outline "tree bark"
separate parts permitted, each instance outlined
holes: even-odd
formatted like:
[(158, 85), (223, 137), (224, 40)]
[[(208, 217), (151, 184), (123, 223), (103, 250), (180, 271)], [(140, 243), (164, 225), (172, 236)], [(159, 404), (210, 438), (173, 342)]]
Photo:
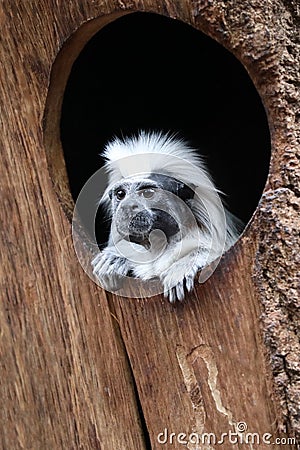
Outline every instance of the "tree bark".
[[(299, 386), (299, 224), (299, 143), (300, 137), (299, 112), (299, 6), (296, 1), (278, 0), (221, 1), (157, 0), (74, 0), (70, 2), (3, 0), (0, 12), (1, 36), (0, 48), (1, 138), (1, 294), (0, 314), (1, 362), (1, 398), (0, 445), (2, 449), (114, 449), (215, 448), (213, 442), (207, 446), (184, 441), (191, 434), (214, 433), (219, 440), (224, 432), (239, 440), (238, 445), (224, 437), (224, 448), (256, 448), (240, 441), (248, 433), (258, 433), (260, 440), (259, 449), (270, 448), (262, 439), (269, 432), (274, 449), (294, 449), (296, 443), (274, 442), (278, 438), (293, 438), (300, 435)], [(217, 269), (207, 282), (197, 286), (182, 304), (173, 306), (161, 297), (130, 299), (107, 294), (87, 277), (78, 263), (71, 239), (71, 220), (73, 208), (59, 136), (60, 107), (65, 86), (73, 62), (88, 39), (111, 20), (133, 11), (152, 11), (182, 20), (205, 32), (234, 53), (247, 69), (266, 107), (272, 138), (272, 158), (268, 182), (257, 210), (241, 239), (222, 259)]]

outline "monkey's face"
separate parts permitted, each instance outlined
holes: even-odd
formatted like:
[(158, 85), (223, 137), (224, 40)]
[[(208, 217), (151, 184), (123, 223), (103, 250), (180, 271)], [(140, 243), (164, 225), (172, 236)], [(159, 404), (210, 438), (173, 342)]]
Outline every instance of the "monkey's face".
[(157, 230), (161, 230), (165, 235), (168, 242), (172, 236), (178, 233), (186, 215), (184, 212), (184, 201), (193, 196), (194, 194), (192, 190), (184, 184), (168, 176), (157, 174), (152, 174), (147, 177), (137, 177), (124, 179), (121, 183), (116, 184), (110, 192), (112, 212), (112, 220), (117, 231), (123, 238), (147, 247), (149, 243), (149, 236), (152, 231)]

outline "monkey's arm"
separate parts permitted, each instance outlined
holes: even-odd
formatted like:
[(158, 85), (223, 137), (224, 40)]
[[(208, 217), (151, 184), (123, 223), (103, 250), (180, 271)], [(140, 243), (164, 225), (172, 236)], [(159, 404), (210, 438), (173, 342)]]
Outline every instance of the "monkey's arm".
[(123, 281), (123, 277), (127, 275), (131, 269), (130, 262), (125, 258), (120, 256), (117, 252), (115, 246), (107, 246), (103, 251), (99, 252), (96, 256), (92, 261), (93, 271), (94, 274), (100, 282), (101, 286), (105, 289), (109, 291), (115, 291), (121, 288)]
[(175, 302), (177, 300), (182, 301), (185, 295), (185, 291), (189, 292), (193, 289), (195, 276), (196, 276), (198, 271), (204, 267), (206, 263), (208, 253), (206, 249), (198, 250), (193, 251), (177, 260), (166, 270), (161, 274), (160, 278), (164, 288), (164, 296), (168, 298), (171, 303)]

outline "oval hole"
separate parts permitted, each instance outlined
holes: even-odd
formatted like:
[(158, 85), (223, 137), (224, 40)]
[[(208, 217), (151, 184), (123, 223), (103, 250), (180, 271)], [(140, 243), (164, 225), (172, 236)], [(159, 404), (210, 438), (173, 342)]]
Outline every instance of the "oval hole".
[[(226, 49), (203, 33), (180, 21), (150, 13), (132, 13), (109, 23), (90, 39), (74, 62), (64, 93), (60, 126), (62, 144), (72, 196), (75, 201), (85, 183), (102, 164), (99, 154), (106, 142), (114, 136), (130, 135), (141, 129), (150, 129), (176, 132), (186, 139), (205, 156), (209, 170), (218, 188), (225, 193), (228, 209), (247, 224), (256, 208), (267, 179), (270, 157), (270, 137), (266, 114), (259, 95), (243, 65)], [(107, 230), (98, 234), (98, 240), (103, 243), (107, 237)]]

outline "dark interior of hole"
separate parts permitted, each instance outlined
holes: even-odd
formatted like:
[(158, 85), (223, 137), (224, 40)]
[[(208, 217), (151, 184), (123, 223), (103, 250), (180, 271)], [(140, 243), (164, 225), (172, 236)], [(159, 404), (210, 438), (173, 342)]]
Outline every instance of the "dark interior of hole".
[[(99, 155), (105, 143), (114, 136), (127, 136), (141, 129), (171, 131), (185, 138), (205, 156), (209, 169), (218, 188), (226, 194), (225, 199), (229, 209), (245, 223), (250, 219), (257, 205), (267, 178), (270, 155), (270, 137), (266, 115), (260, 98), (244, 67), (233, 55), (219, 44), (199, 31), (184, 23), (159, 15), (147, 13), (134, 13), (116, 20), (98, 32), (87, 44), (74, 63), (64, 94), (61, 122), (61, 137), (72, 195), (75, 200), (87, 180), (103, 163)], [(99, 242), (105, 241), (108, 231), (98, 231)], [(105, 228), (98, 214), (98, 230)], [(92, 197), (89, 202), (93, 207), (97, 199)]]

